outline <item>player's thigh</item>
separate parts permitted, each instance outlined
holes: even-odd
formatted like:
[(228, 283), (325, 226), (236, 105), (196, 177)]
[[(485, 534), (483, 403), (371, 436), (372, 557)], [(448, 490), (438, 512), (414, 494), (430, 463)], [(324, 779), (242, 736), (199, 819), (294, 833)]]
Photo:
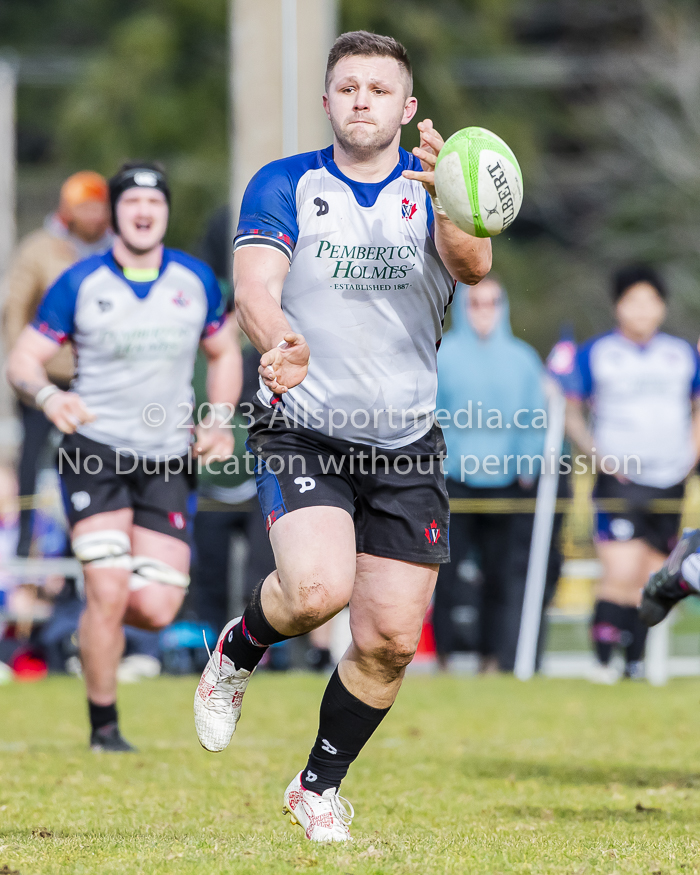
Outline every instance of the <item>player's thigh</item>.
[(275, 558), (279, 584), (285, 594), (303, 601), (311, 597), (324, 602), (332, 601), (335, 610), (340, 610), (350, 599), (356, 574), (356, 555), (355, 532), (352, 516), (343, 508), (324, 505), (303, 507), (286, 513), (275, 521), (270, 530), (270, 540)]
[[(110, 567), (104, 564), (105, 560), (98, 559), (94, 562), (83, 562), (83, 568), (85, 595), (87, 604), (90, 609), (109, 616), (121, 615), (127, 607), (129, 593), (128, 587), (131, 570), (127, 565), (132, 528), (133, 513), (129, 507), (118, 510), (94, 514), (77, 522), (72, 528), (72, 541), (80, 555), (107, 555), (110, 551), (115, 532), (124, 534), (123, 555), (114, 563), (123, 567)], [(100, 541), (104, 540), (105, 548), (100, 552)]]
[(600, 541), (595, 545), (602, 565), (602, 572), (598, 587), (598, 597), (603, 600), (608, 600), (621, 604), (638, 605), (640, 589), (646, 581), (646, 572), (649, 548), (641, 538), (635, 538), (628, 541)]
[(660, 551), (647, 543), (646, 544), (646, 556), (644, 574), (644, 582), (645, 584), (649, 576), (660, 570), (668, 557), (668, 555)]
[(439, 566), (416, 563), (364, 554), (358, 554), (354, 588), (350, 602), (350, 623), (354, 645), (362, 652), (399, 648), (411, 655), (419, 641), (424, 618), (434, 591)]
[(133, 522), (133, 512), (131, 508), (123, 508), (119, 510), (97, 513), (80, 520), (73, 525), (71, 531), (72, 538), (75, 539), (85, 534), (103, 531), (120, 531), (124, 533), (131, 539)]
[(154, 531), (135, 524), (132, 530), (133, 572), (131, 576), (127, 621), (142, 628), (157, 629), (169, 624), (177, 613), (185, 597), (189, 580), (190, 548), (186, 541), (158, 531)]
[(344, 472), (330, 474), (331, 452), (321, 441), (313, 444), (293, 434), (286, 433), (275, 437), (266, 448), (269, 452), (256, 468), (256, 482), (262, 514), (268, 530), (281, 588), (292, 602), (312, 600), (322, 609), (329, 598), (335, 605), (334, 610), (340, 610), (350, 597), (355, 574), (356, 534), (353, 518), (354, 510), (354, 496), (352, 486)]
[(134, 557), (145, 556), (159, 561), (181, 573), (189, 573), (191, 551), (188, 543), (184, 538), (180, 538), (158, 531), (147, 528), (134, 522), (132, 529), (132, 553)]

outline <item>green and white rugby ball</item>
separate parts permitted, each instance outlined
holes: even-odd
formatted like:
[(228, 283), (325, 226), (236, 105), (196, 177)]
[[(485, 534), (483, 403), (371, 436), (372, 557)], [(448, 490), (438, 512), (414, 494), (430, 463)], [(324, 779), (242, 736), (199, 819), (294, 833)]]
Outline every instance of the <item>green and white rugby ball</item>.
[(451, 221), (462, 230), (476, 237), (496, 236), (510, 226), (520, 210), (523, 196), (523, 183), (521, 170), (513, 152), (501, 138), (488, 130), (478, 127), (468, 127), (455, 133), (447, 140), (436, 161), (435, 182), (438, 199)]

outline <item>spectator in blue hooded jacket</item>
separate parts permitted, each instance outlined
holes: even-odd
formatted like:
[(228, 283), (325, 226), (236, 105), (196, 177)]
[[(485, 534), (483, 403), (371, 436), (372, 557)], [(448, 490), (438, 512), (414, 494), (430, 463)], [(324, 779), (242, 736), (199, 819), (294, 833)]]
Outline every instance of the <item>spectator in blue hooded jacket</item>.
[[(448, 491), (452, 499), (518, 499), (535, 497), (547, 423), (543, 365), (534, 349), (512, 334), (507, 296), (499, 282), (490, 277), (473, 287), (458, 285), (451, 311), (452, 327), (445, 337), (438, 356), (438, 418), (443, 428), (448, 454), (446, 465)], [(444, 666), (447, 655), (455, 649), (465, 649), (465, 637), (479, 653), (481, 670), (513, 671), (533, 522), (532, 513), (488, 512), (479, 512), (453, 513), (450, 524), (451, 564), (441, 568), (437, 586), (434, 619), (438, 655)], [(461, 647), (455, 647), (455, 618), (479, 617), (471, 636), (466, 634)], [(471, 603), (471, 612), (454, 610)]]

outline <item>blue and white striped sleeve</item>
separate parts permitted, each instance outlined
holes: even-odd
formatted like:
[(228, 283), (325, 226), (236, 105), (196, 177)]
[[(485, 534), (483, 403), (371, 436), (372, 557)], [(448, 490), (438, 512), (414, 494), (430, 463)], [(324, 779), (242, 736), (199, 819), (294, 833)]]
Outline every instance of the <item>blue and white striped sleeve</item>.
[(234, 241), (234, 253), (244, 246), (253, 245), (263, 245), (275, 248), (291, 259), (299, 235), (296, 204), (296, 187), (298, 180), (297, 174), (290, 172), (294, 167), (289, 158), (265, 166), (254, 176), (248, 185), (243, 198), (237, 232)]

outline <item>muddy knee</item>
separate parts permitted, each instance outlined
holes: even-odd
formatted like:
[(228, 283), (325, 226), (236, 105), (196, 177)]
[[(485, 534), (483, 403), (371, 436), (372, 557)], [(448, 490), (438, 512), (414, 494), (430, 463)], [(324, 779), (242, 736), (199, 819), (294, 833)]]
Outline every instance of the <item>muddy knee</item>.
[(389, 639), (381, 639), (376, 641), (364, 650), (365, 654), (379, 664), (385, 673), (391, 676), (398, 676), (412, 660), (416, 650), (417, 644), (413, 636), (400, 635)]
[(346, 587), (322, 582), (313, 582), (299, 584), (289, 599), (289, 609), (299, 627), (311, 630), (321, 625), (340, 611), (347, 603), (349, 596), (346, 591)]

